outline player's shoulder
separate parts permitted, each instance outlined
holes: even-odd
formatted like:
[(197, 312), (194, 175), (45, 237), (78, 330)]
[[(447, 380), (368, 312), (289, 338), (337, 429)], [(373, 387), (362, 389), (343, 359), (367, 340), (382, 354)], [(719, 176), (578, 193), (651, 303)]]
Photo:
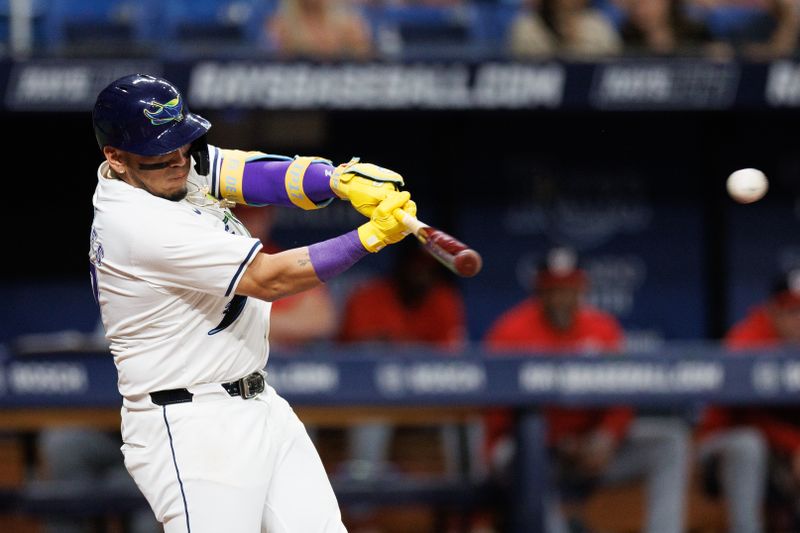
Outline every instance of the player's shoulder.
[(114, 199), (99, 203), (95, 205), (95, 224), (115, 233), (119, 238), (140, 239), (154, 239), (192, 223), (193, 218), (200, 215), (199, 209), (195, 214), (191, 205), (181, 202), (174, 202), (154, 196), (142, 189), (133, 188), (129, 187), (118, 192)]
[(588, 326), (595, 330), (602, 330), (615, 335), (622, 335), (622, 327), (618, 319), (611, 313), (593, 306), (585, 305), (580, 310), (579, 315), (579, 319), (583, 324)]
[(463, 303), (463, 297), (460, 291), (453, 285), (449, 283), (438, 283), (430, 290), (430, 299), (436, 302), (445, 304), (462, 305)]
[(528, 297), (512, 306), (501, 313), (493, 323), (490, 329), (491, 332), (499, 332), (509, 329), (515, 329), (520, 323), (529, 323), (538, 313), (538, 307), (535, 301)]
[(769, 317), (766, 306), (760, 305), (749, 310), (746, 316), (742, 318), (732, 326), (725, 336), (724, 341), (727, 347), (732, 348), (746, 348), (761, 345), (773, 341), (776, 335), (775, 329)]
[(586, 304), (580, 307), (580, 314), (589, 319), (597, 321), (614, 323), (618, 321), (612, 313), (591, 305)]
[(580, 316), (588, 320), (601, 323), (614, 324), (618, 324), (617, 318), (611, 313), (607, 311), (591, 305), (586, 304), (581, 306), (580, 311)]

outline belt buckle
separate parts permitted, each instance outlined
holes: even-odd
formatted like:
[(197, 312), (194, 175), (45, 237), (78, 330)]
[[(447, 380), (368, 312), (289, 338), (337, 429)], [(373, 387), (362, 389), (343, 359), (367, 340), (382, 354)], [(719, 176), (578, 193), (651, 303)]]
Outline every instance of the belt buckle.
[(265, 385), (264, 375), (259, 372), (256, 372), (244, 377), (240, 380), (239, 387), (242, 398), (249, 399), (264, 391)]

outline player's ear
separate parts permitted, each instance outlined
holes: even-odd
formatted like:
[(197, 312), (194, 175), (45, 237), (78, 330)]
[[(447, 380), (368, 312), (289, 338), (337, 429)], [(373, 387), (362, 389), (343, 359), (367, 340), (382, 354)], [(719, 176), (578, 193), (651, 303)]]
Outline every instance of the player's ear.
[(110, 146), (103, 147), (103, 152), (112, 170), (118, 174), (124, 174), (126, 166), (124, 159), (124, 156), (121, 150)]

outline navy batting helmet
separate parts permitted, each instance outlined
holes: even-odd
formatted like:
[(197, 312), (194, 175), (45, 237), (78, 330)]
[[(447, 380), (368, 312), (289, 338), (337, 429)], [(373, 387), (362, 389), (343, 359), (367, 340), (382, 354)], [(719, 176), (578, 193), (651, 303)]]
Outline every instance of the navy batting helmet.
[(157, 156), (172, 152), (187, 144), (191, 144), (190, 151), (195, 160), (197, 172), (205, 175), (208, 170), (208, 158), (205, 135), (211, 126), (210, 121), (190, 112), (186, 103), (177, 88), (167, 80), (147, 75), (137, 74), (123, 77), (113, 82), (100, 92), (93, 110), (93, 122), (95, 134), (100, 148), (110, 146), (142, 156)]

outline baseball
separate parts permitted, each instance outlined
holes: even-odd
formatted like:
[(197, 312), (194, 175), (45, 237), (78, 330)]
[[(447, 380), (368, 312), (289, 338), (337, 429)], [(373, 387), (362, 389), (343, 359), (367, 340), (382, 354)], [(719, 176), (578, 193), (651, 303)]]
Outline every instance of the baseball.
[(728, 178), (726, 183), (727, 191), (734, 200), (740, 203), (747, 204), (760, 200), (766, 193), (768, 189), (768, 181), (764, 173), (758, 169), (750, 168), (745, 168), (733, 172)]

